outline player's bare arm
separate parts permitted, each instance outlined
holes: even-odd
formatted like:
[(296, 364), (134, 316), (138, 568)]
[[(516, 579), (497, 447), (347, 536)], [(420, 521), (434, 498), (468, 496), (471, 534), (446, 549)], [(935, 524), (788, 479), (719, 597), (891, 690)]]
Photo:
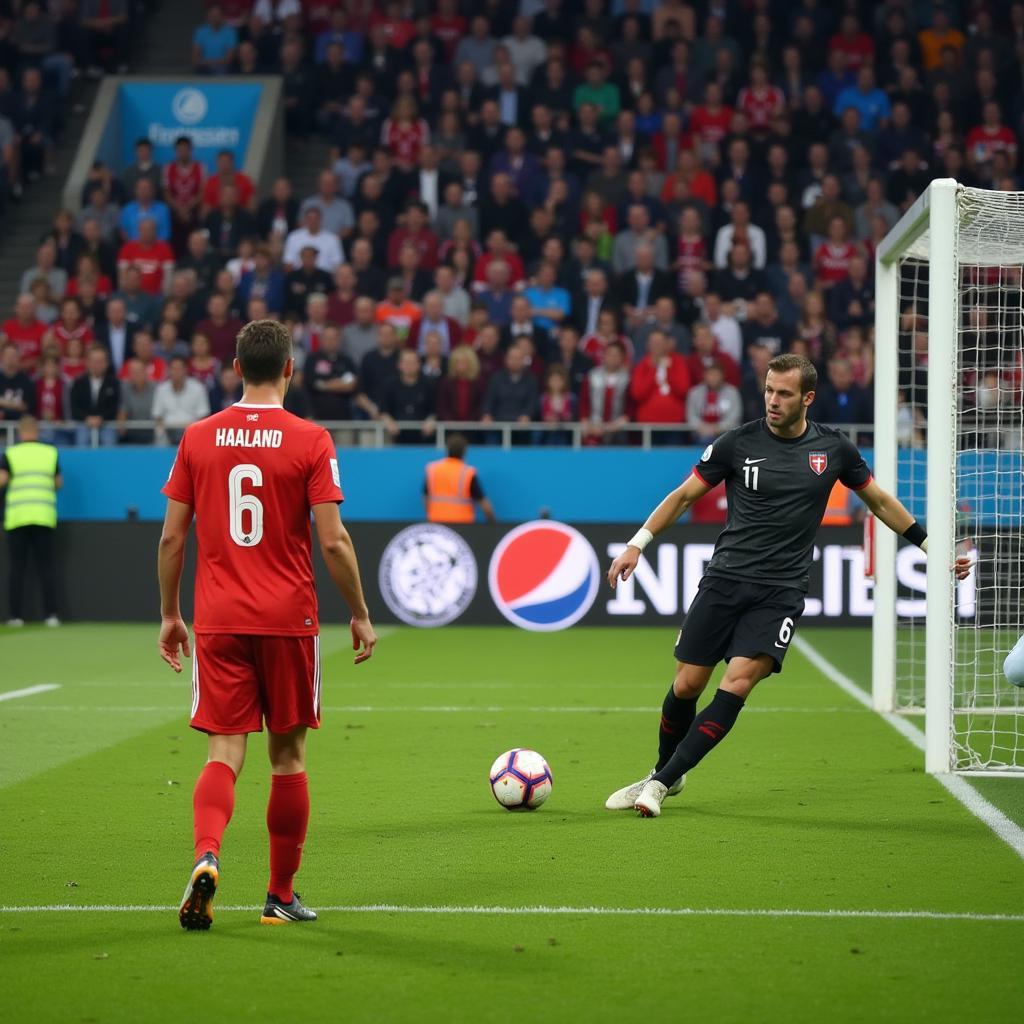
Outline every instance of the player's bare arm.
[[(875, 481), (871, 480), (867, 485), (857, 492), (858, 496), (877, 519), (894, 532), (917, 544), (927, 553), (927, 536), (923, 536), (923, 530), (903, 504), (898, 499), (881, 488)], [(964, 579), (970, 574), (972, 562), (969, 556), (958, 556), (955, 561), (952, 569), (958, 580)]]
[(626, 581), (635, 569), (643, 549), (655, 535), (676, 522), (691, 506), (711, 489), (695, 474), (691, 474), (682, 484), (667, 495), (646, 520), (642, 528), (630, 541), (625, 549), (612, 563), (607, 575), (608, 582), (614, 590), (619, 579)]
[(357, 559), (351, 538), (341, 520), (338, 506), (332, 502), (313, 505), (313, 515), (321, 551), (331, 577), (350, 609), (353, 648), (357, 653), (353, 663), (360, 664), (372, 656), (377, 640), (376, 635), (370, 620), (362, 589)]
[(161, 625), (158, 642), (159, 655), (175, 672), (180, 673), (182, 669), (180, 655), (191, 656), (187, 627), (181, 617), (179, 596), (186, 538), (193, 518), (192, 507), (169, 498), (158, 549), (158, 574), (161, 598)]

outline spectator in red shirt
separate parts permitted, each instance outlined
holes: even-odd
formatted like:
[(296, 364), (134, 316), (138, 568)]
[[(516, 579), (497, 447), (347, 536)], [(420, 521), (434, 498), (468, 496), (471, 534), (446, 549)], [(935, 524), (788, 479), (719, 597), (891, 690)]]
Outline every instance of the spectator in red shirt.
[(404, 50), (415, 34), (415, 25), (411, 19), (405, 17), (403, 12), (405, 5), (397, 0), (391, 0), (384, 5), (384, 11), (374, 10), (369, 17), (368, 26), (371, 30), (380, 27), (383, 31), (388, 44), (392, 48), (400, 52)]
[(232, 185), (236, 190), (237, 206), (249, 211), (253, 209), (256, 193), (252, 180), (243, 172), (236, 169), (234, 154), (229, 150), (222, 150), (216, 156), (216, 172), (207, 179), (202, 192), (202, 211), (203, 215), (220, 206), (220, 192), (222, 185)]
[(736, 387), (741, 385), (741, 372), (739, 366), (733, 357), (721, 348), (710, 327), (703, 323), (696, 323), (692, 329), (692, 351), (686, 358), (690, 381), (703, 379), (705, 369), (714, 364), (721, 368), (726, 382)]
[(465, 17), (458, 13), (458, 0), (438, 0), (436, 13), (431, 16), (430, 23), (433, 34), (443, 45), (447, 61), (451, 62), (454, 55), (455, 49), (462, 37), (466, 34), (467, 24)]
[(75, 297), (81, 295), (84, 283), (91, 287), (91, 293), (105, 300), (113, 293), (113, 283), (107, 275), (100, 273), (99, 265), (94, 254), (83, 254), (79, 259), (77, 265), (77, 274), (69, 280), (66, 292), (66, 297)]
[(840, 26), (840, 31), (831, 37), (828, 44), (829, 51), (840, 51), (845, 54), (847, 70), (856, 73), (865, 62), (869, 63), (874, 59), (875, 46), (871, 36), (861, 30), (858, 18), (851, 13), (843, 16)]
[(997, 152), (1004, 152), (1008, 158), (1011, 168), (1016, 166), (1018, 145), (1016, 135), (1002, 121), (1002, 115), (999, 104), (990, 100), (983, 105), (983, 123), (970, 129), (966, 137), (966, 146), (968, 157), (974, 167), (989, 163)]
[(61, 301), (58, 320), (51, 326), (49, 334), (57, 343), (61, 354), (65, 354), (71, 341), (76, 338), (82, 343), (83, 349), (94, 341), (94, 333), (89, 324), (85, 322), (80, 301), (74, 297), (67, 297)]
[(449, 357), (447, 375), (438, 383), (437, 396), (438, 418), (443, 421), (468, 422), (480, 420), (485, 385), (481, 375), (480, 361), (475, 351), (468, 345), (460, 345), (453, 349)]
[(768, 136), (773, 119), (785, 110), (785, 98), (782, 90), (770, 82), (767, 69), (763, 62), (757, 61), (751, 65), (750, 85), (740, 90), (737, 100), (737, 107), (747, 115), (751, 133), (758, 137)]
[[(690, 386), (690, 378), (685, 359), (673, 350), (672, 339), (659, 329), (648, 334), (647, 353), (634, 367), (630, 384), (630, 396), (635, 404), (634, 420), (639, 423), (684, 423), (686, 416), (686, 396)], [(654, 444), (679, 443), (680, 437), (672, 433), (654, 434)]]
[(200, 381), (208, 390), (212, 391), (217, 383), (221, 368), (220, 362), (211, 354), (210, 341), (204, 334), (197, 332), (192, 336), (188, 365), (189, 376)]
[(525, 280), (525, 271), (522, 261), (511, 245), (504, 230), (496, 227), (486, 236), (486, 250), (475, 262), (473, 274), (473, 283), (474, 289), (482, 288), (487, 282), (487, 268), (492, 261), (497, 260), (504, 262), (509, 267), (510, 282), (515, 288)]
[[(162, 381), (168, 376), (168, 365), (163, 358), (156, 354), (155, 340), (151, 331), (145, 327), (135, 331), (133, 342), (133, 358), (145, 365), (147, 378), (155, 383)], [(132, 358), (127, 358), (117, 375), (119, 380), (128, 380)]]
[(355, 270), (350, 263), (345, 263), (336, 268), (334, 276), (335, 290), (328, 295), (328, 320), (342, 329), (355, 319), (355, 304), (358, 297), (358, 284)]
[(430, 130), (426, 121), (419, 117), (415, 101), (410, 96), (400, 96), (394, 104), (390, 117), (384, 121), (381, 130), (381, 142), (387, 149), (399, 170), (409, 173), (417, 167), (422, 148), (430, 142)]
[(4, 321), (0, 328), (0, 345), (11, 343), (18, 348), (22, 370), (34, 374), (42, 352), (42, 342), (47, 330), (46, 325), (36, 317), (36, 302), (32, 295), (26, 293), (18, 296), (14, 309), (14, 316)]
[(820, 244), (813, 258), (815, 275), (819, 283), (826, 288), (830, 288), (848, 276), (851, 261), (859, 251), (856, 243), (849, 240), (846, 219), (840, 215), (830, 218), (826, 240)]
[(391, 232), (388, 242), (388, 266), (393, 269), (398, 266), (400, 249), (405, 242), (413, 243), (420, 255), (420, 266), (428, 272), (436, 269), (438, 262), (438, 237), (428, 226), (429, 216), (426, 204), (415, 200), (406, 206), (403, 226), (397, 227)]
[(151, 295), (161, 295), (167, 292), (175, 264), (173, 251), (168, 243), (157, 239), (156, 223), (150, 219), (145, 219), (140, 222), (138, 239), (128, 241), (122, 246), (118, 256), (118, 268), (120, 283), (123, 289), (123, 275), (127, 269), (134, 266), (139, 270), (141, 290)]
[(65, 382), (61, 375), (59, 358), (52, 353), (42, 357), (39, 367), (40, 376), (35, 383), (36, 388), (35, 403), (36, 416), (45, 423), (53, 423), (65, 419)]
[(693, 110), (690, 121), (690, 130), (698, 146), (700, 156), (705, 159), (712, 159), (716, 156), (719, 145), (729, 132), (733, 113), (732, 108), (722, 102), (722, 87), (714, 80), (705, 85), (703, 104), (696, 106)]

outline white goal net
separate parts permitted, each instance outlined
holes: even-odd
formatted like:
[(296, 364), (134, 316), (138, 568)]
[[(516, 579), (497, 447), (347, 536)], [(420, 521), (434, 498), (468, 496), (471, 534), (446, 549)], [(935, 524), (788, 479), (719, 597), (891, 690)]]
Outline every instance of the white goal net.
[[(1024, 594), (1021, 583), (1024, 546), (1024, 424), (1022, 348), (1024, 324), (1024, 194), (978, 190), (936, 181), (890, 233), (877, 254), (876, 353), (876, 474), (882, 487), (893, 489), (929, 531), (930, 566), (920, 550), (878, 535), (874, 631), (873, 692), (878, 709), (927, 715), (927, 766), (931, 770), (1024, 775), (1024, 691), (1009, 684), (1001, 671), (1004, 657), (1024, 631)], [(976, 562), (972, 577), (957, 585), (948, 569), (954, 554), (970, 554)]]

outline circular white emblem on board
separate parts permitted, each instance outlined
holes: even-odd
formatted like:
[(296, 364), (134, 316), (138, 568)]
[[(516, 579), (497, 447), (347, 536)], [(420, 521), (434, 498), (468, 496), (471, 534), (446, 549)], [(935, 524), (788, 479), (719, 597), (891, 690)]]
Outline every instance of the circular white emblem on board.
[(379, 583), (382, 595), (389, 609), (403, 622), (420, 627), (438, 627), (457, 619), (467, 608), (475, 595), (478, 575), (475, 558), (467, 542), (455, 531), (438, 524), (419, 524), (404, 529), (389, 542), (381, 559), (379, 570)]
[(208, 107), (207, 100), (203, 92), (195, 88), (187, 87), (178, 91), (173, 98), (171, 107), (172, 113), (176, 120), (183, 124), (195, 124), (203, 120), (207, 113)]
[(713, 449), (713, 445), (709, 444), (705, 449), (702, 454), (700, 460), (702, 462), (707, 462), (710, 458), (712, 454)]

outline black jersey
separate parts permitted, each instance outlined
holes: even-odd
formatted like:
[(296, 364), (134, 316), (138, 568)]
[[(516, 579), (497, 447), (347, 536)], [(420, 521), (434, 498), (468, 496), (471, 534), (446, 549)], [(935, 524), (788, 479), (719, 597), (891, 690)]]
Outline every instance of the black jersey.
[(856, 491), (870, 483), (871, 473), (856, 446), (841, 431), (809, 421), (802, 437), (785, 439), (770, 432), (765, 419), (749, 422), (722, 435), (704, 451), (693, 472), (710, 487), (725, 482), (728, 511), (726, 527), (717, 540), (707, 574), (807, 590), (814, 543), (832, 488), (837, 480)]

